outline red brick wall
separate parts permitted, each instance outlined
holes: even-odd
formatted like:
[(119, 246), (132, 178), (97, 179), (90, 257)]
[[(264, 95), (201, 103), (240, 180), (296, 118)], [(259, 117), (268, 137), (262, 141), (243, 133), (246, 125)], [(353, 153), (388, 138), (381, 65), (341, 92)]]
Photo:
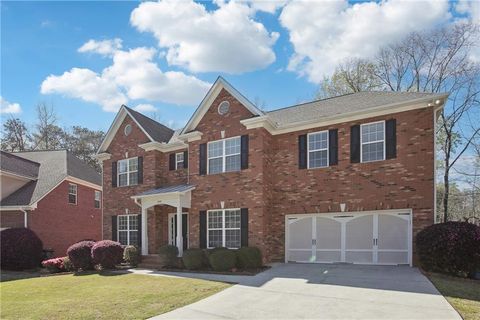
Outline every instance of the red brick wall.
[(92, 239), (99, 240), (102, 238), (101, 233), (102, 226), (101, 221), (101, 209), (94, 207), (94, 193), (95, 189), (77, 184), (77, 205), (68, 204), (68, 181), (64, 181), (39, 202), (36, 209), (28, 212), (28, 227), (34, 231), (42, 240), (44, 248), (53, 248), (55, 256), (64, 256), (69, 246), (77, 241), (85, 239)]
[[(131, 214), (141, 214), (141, 209), (131, 198), (131, 196), (137, 195), (147, 190), (178, 183), (185, 183), (187, 179), (187, 170), (169, 171), (168, 166), (169, 154), (165, 154), (158, 151), (146, 151), (138, 146), (143, 143), (149, 142), (148, 138), (145, 134), (128, 115), (127, 115), (117, 132), (110, 145), (107, 152), (111, 154), (111, 158), (103, 162), (103, 177), (104, 199), (103, 225), (104, 239), (111, 239), (111, 227), (112, 215), (117, 215), (126, 214), (126, 209)], [(139, 185), (120, 187), (112, 187), (112, 162), (128, 158), (126, 152), (129, 158), (134, 157), (143, 156), (143, 183)], [(168, 238), (165, 234), (168, 230), (166, 225), (162, 222), (167, 212), (171, 212), (172, 208), (165, 206), (157, 206), (150, 209), (148, 215), (148, 221), (149, 251), (155, 253), (160, 245), (166, 243)], [(124, 136), (124, 127), (128, 124), (132, 125), (132, 130), (129, 136)], [(175, 152), (183, 152), (183, 150)]]
[(15, 228), (24, 227), (24, 213), (20, 211), (3, 211), (1, 212), (0, 213), (0, 228)]

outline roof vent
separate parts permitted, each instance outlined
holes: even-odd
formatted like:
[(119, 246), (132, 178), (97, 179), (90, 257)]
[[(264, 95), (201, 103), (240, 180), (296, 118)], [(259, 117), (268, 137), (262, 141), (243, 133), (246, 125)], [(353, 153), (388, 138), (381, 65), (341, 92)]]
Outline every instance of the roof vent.
[(130, 134), (132, 130), (132, 128), (131, 124), (127, 124), (124, 129), (124, 132), (125, 136), (131, 135)]
[(218, 112), (220, 115), (224, 115), (228, 113), (230, 108), (230, 103), (227, 101), (223, 101), (219, 104), (218, 108)]

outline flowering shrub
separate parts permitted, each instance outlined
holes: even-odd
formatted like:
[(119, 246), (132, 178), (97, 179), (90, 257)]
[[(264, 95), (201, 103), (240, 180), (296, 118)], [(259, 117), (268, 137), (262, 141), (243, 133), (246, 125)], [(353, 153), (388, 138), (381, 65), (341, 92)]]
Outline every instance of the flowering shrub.
[(90, 241), (82, 241), (72, 245), (68, 248), (67, 253), (68, 257), (73, 265), (74, 269), (77, 270), (81, 269), (85, 271), (85, 270), (89, 270), (93, 269), (93, 265), (91, 253), (92, 248), (96, 242)]
[(46, 268), (48, 271), (52, 273), (64, 271), (65, 269), (63, 262), (63, 259), (65, 258), (55, 258), (47, 260), (46, 260), (42, 262), (42, 266)]
[(20, 270), (31, 269), (39, 267), (41, 262), (43, 253), (42, 249), (43, 245), (41, 240), (39, 238), (32, 230), (25, 228), (9, 228), (11, 229), (6, 229), (0, 232), (1, 253), (0, 254), (1, 268), (7, 270)]
[(91, 254), (93, 259), (93, 263), (96, 265), (101, 265), (102, 269), (113, 268), (116, 266), (114, 265), (121, 263), (123, 258), (123, 249), (120, 243), (114, 241), (108, 240), (103, 240), (95, 243), (91, 250)]
[(474, 272), (480, 268), (480, 227), (466, 222), (448, 222), (430, 226), (419, 232), (416, 238), (417, 251), (420, 263), (424, 270), (466, 276), (472, 276)]

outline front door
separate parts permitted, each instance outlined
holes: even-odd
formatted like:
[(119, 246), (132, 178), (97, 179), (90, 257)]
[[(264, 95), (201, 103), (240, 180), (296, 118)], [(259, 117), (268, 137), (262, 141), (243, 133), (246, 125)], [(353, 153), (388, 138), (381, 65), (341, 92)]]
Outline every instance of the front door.
[[(174, 213), (170, 213), (169, 216), (168, 222), (169, 226), (169, 244), (172, 245), (176, 246), (177, 228), (177, 215)], [(184, 250), (188, 249), (188, 213), (183, 213), (182, 216), (182, 228), (183, 244), (183, 248)]]

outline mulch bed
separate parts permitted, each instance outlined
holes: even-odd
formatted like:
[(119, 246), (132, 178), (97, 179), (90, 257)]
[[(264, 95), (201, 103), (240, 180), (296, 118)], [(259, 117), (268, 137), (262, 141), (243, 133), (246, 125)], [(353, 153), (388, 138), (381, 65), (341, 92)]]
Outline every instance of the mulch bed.
[(193, 273), (207, 274), (230, 275), (249, 276), (253, 276), (255, 275), (271, 268), (270, 266), (263, 266), (263, 267), (256, 269), (251, 269), (232, 271), (216, 271), (209, 269), (192, 270), (177, 268), (157, 268), (156, 270), (164, 272), (170, 272)]

